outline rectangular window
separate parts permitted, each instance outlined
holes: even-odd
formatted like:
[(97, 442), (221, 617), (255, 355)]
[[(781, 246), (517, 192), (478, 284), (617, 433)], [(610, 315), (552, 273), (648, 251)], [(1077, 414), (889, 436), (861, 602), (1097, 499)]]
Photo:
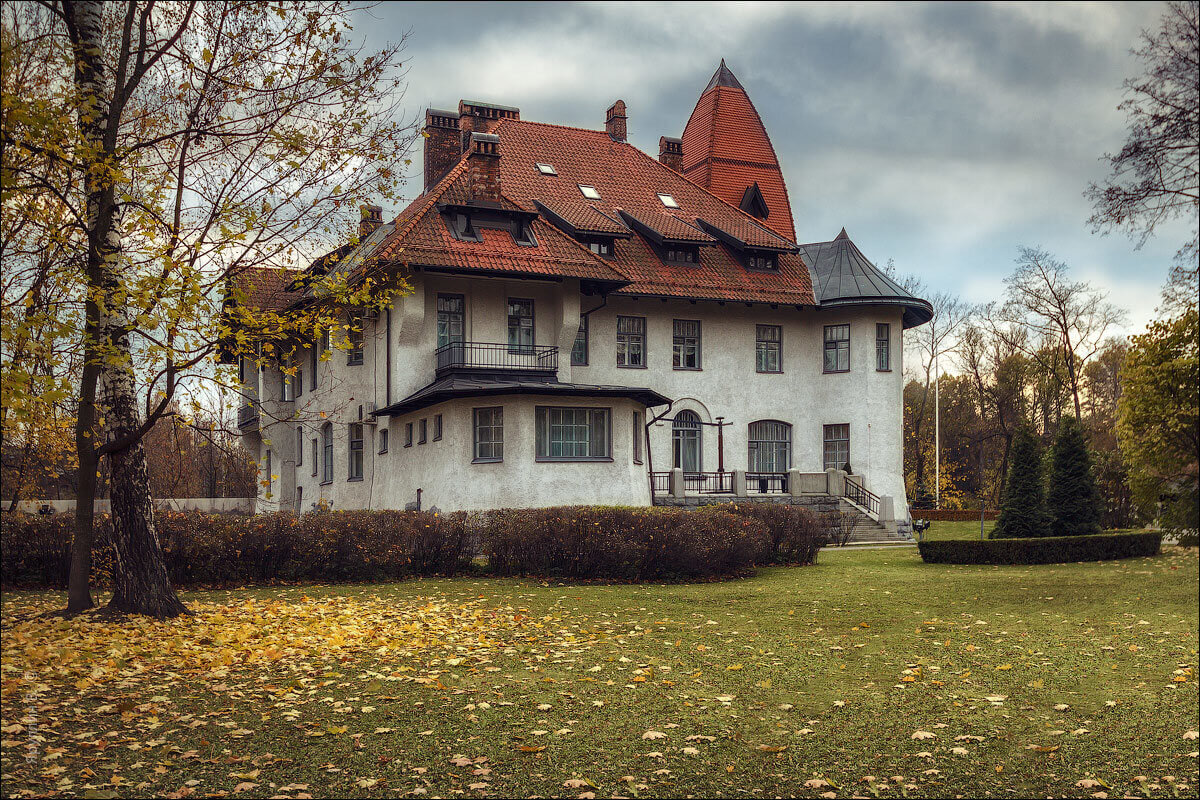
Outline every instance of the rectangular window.
[(532, 300), (509, 298), (508, 303), (508, 347), (510, 353), (532, 353), (534, 342), (534, 305)]
[(634, 367), (641, 368), (646, 366), (645, 317), (617, 316), (617, 367)]
[(849, 324), (824, 326), (824, 354), (823, 369), (824, 373), (846, 372), (850, 371), (850, 357)]
[(312, 469), (311, 474), (314, 478), (318, 475), (319, 447), (319, 442), (317, 438), (313, 438), (311, 441), (311, 459)]
[(824, 425), (824, 469), (844, 469), (850, 458), (850, 428), (849, 424)]
[(364, 471), (364, 425), (360, 423), (350, 423), (349, 428), (348, 473), (348, 480), (362, 480)]
[(701, 361), (701, 322), (696, 320), (673, 320), (673, 369), (700, 369)]
[(321, 353), (328, 352), (332, 349), (331, 340), (331, 331), (327, 328), (321, 333)]
[(388, 452), (389, 440), (389, 431), (386, 427), (380, 430), (380, 443), (379, 454), (385, 454)]
[(610, 408), (579, 408), (537, 407), (536, 412), (536, 454), (538, 460), (589, 460), (606, 459), (610, 458), (609, 435)]
[(303, 427), (296, 427), (296, 466), (298, 467), (303, 466), (304, 452), (304, 442)]
[(442, 439), (443, 427), (442, 415), (440, 414), (434, 416), (433, 441), (439, 441)]
[(503, 407), (489, 407), (473, 409), (474, 446), (473, 459), (477, 462), (503, 461)]
[(347, 336), (348, 342), (347, 365), (363, 365), (365, 334), (364, 336), (365, 318), (362, 310), (352, 310), (348, 316), (348, 327)]
[(463, 295), (437, 294), (437, 346), (441, 347), (450, 344), (463, 342), (465, 333), (465, 301)]
[(642, 413), (639, 411), (633, 411), (632, 427), (633, 461), (637, 464), (643, 464), (642, 451), (642, 442), (644, 434), (644, 430), (642, 422)]
[(404, 432), (405, 430), (405, 447), (412, 447), (414, 439), (413, 432), (413, 422), (409, 422), (405, 424)]
[(322, 435), (322, 444), (324, 453), (323, 464), (323, 483), (331, 483), (334, 478), (334, 460), (333, 428), (331, 423), (327, 423), (323, 426)]
[(318, 367), (319, 353), (315, 343), (310, 353), (310, 369), (311, 373), (310, 380), (310, 389), (315, 391), (318, 386)]
[(425, 444), (427, 441), (427, 418), (421, 418), (418, 423), (418, 444)]
[(589, 318), (581, 315), (579, 328), (571, 352), (571, 360), (570, 362), (572, 366), (582, 366), (588, 364), (589, 350), (588, 332), (589, 334), (588, 322)]
[(876, 337), (877, 371), (890, 371), (890, 324), (886, 323), (877, 323), (876, 328), (877, 333)]
[(281, 375), (282, 379), (281, 384), (281, 397), (284, 402), (289, 402), (294, 400), (292, 388), (292, 383), (293, 379), (291, 375), (281, 371)]
[(297, 399), (303, 395), (304, 389), (304, 370), (302, 366), (297, 365), (295, 375), (292, 384), (294, 388), (294, 394)]
[(781, 326), (771, 325), (756, 325), (756, 371), (762, 373), (782, 373), (781, 347)]
[(273, 477), (272, 472), (272, 451), (267, 449), (265, 457), (265, 479), (264, 483), (266, 491), (264, 496), (270, 498), (272, 494)]

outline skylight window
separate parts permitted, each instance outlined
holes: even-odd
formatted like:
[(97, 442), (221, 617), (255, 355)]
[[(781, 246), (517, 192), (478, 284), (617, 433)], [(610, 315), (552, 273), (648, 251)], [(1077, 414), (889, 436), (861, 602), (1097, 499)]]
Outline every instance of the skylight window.
[(539, 172), (546, 175), (556, 176), (558, 173), (552, 164), (537, 162), (535, 165)]
[(588, 199), (596, 200), (600, 199), (600, 194), (594, 186), (582, 184), (576, 184), (584, 197)]
[(663, 205), (669, 208), (680, 208), (679, 204), (672, 195), (664, 193), (658, 193), (657, 195)]

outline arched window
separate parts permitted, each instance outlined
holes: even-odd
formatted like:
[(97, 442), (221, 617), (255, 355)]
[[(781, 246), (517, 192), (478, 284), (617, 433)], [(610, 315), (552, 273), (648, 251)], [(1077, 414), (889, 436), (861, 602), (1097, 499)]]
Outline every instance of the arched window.
[(775, 420), (763, 420), (750, 423), (748, 430), (748, 472), (779, 473), (787, 472), (791, 465), (791, 425)]
[(333, 481), (333, 472), (334, 468), (333, 455), (333, 428), (331, 422), (326, 422), (322, 427), (323, 461), (323, 470), (322, 481), (327, 483)]
[(702, 436), (700, 419), (694, 411), (684, 410), (676, 414), (672, 423), (673, 455), (673, 467), (681, 468), (686, 472), (700, 472), (702, 468)]

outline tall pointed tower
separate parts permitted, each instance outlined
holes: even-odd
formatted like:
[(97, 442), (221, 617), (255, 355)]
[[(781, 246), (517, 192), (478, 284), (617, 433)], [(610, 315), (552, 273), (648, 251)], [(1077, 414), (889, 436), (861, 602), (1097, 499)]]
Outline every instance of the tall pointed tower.
[(722, 60), (720, 65), (700, 97), (685, 128), (682, 139), (682, 174), (732, 204), (759, 218), (765, 226), (795, 242), (795, 231), (785, 182), (774, 150), (760, 117), (741, 84)]

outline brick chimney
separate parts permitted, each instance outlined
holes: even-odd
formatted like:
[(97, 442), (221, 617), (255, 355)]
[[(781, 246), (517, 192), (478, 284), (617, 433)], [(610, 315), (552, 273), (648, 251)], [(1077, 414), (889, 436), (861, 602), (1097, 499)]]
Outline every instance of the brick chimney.
[(360, 210), (362, 215), (359, 226), (359, 240), (362, 241), (366, 239), (380, 227), (383, 223), (382, 212), (382, 207), (377, 205), (361, 205)]
[(677, 172), (681, 172), (682, 166), (682, 139), (664, 136), (660, 136), (660, 150), (658, 160), (664, 165)]
[(627, 125), (626, 106), (623, 100), (617, 100), (613, 105), (608, 108), (606, 115), (606, 131), (611, 138), (615, 141), (622, 142), (626, 141), (627, 135)]
[(499, 202), (501, 189), (500, 180), (500, 137), (494, 134), (472, 132), (470, 136), (470, 148), (468, 158), (468, 184), (469, 198), (473, 201), (482, 201)]
[(466, 152), (471, 147), (470, 134), (475, 133), (491, 134), (503, 119), (509, 119), (520, 120), (519, 108), (486, 103), (477, 101), (460, 100), (459, 106), (460, 126), (462, 133), (462, 152)]
[(426, 113), (426, 121), (424, 131), (424, 190), (428, 190), (447, 174), (463, 154), (459, 131), (460, 117), (459, 112), (429, 108)]

